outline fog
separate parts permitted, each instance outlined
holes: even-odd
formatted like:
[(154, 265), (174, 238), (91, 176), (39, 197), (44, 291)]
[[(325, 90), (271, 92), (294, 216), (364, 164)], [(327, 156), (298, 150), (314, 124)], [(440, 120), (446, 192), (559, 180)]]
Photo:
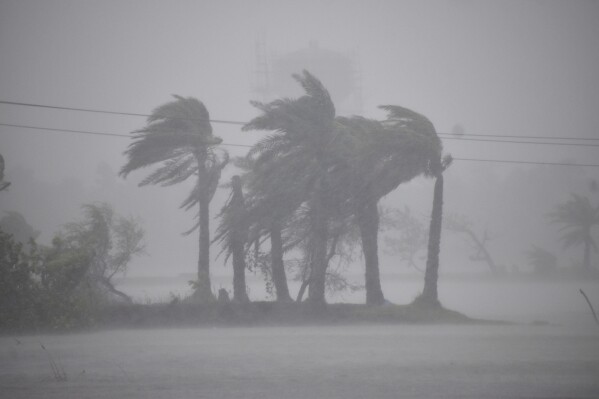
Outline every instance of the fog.
[[(407, 397), (440, 397), (445, 386), (449, 397), (556, 396), (588, 397), (599, 389), (588, 375), (599, 369), (595, 324), (579, 288), (599, 307), (599, 281), (569, 274), (583, 263), (582, 246), (564, 248), (559, 224), (551, 223), (549, 214), (577, 193), (598, 207), (599, 157), (599, 3), (592, 1), (444, 1), (270, 0), (93, 2), (0, 0), (0, 153), (5, 160), (4, 180), (12, 184), (0, 194), (0, 219), (9, 212), (19, 212), (38, 234), (37, 243), (48, 246), (66, 224), (82, 218), (82, 204), (107, 202), (121, 215), (137, 218), (145, 230), (145, 254), (132, 259), (125, 274), (116, 275), (116, 286), (140, 304), (187, 298), (198, 269), (198, 233), (181, 234), (194, 226), (197, 211), (178, 209), (195, 183), (190, 179), (170, 187), (138, 186), (151, 168), (119, 177), (131, 139), (125, 136), (147, 124), (145, 116), (177, 95), (199, 98), (209, 110), (213, 131), (232, 158), (244, 156), (267, 132), (241, 130), (241, 125), (260, 115), (250, 102), (303, 95), (291, 74), (307, 69), (329, 89), (338, 115), (385, 119), (381, 105), (401, 105), (428, 117), (442, 138), (443, 152), (455, 159), (444, 175), (444, 215), (467, 221), (471, 232), (480, 240), (503, 276), (495, 276), (487, 262), (474, 259), (480, 254), (469, 235), (443, 228), (440, 256), (439, 299), (444, 306), (472, 317), (524, 323), (527, 327), (458, 327), (433, 334), (431, 346), (440, 345), (446, 332), (460, 342), (446, 354), (423, 361), (430, 342), (418, 338), (431, 332), (425, 326), (364, 328), (350, 338), (347, 348), (362, 348), (360, 340), (380, 333), (383, 342), (372, 346), (375, 375), (361, 376), (333, 395), (330, 386), (370, 367), (365, 363), (353, 366), (342, 359), (364, 358), (364, 353), (345, 354), (325, 338), (343, 333), (329, 326), (322, 336), (307, 328), (298, 333), (283, 329), (270, 332), (282, 349), (293, 345), (330, 350), (335, 376), (311, 369), (309, 354), (292, 365), (283, 362), (288, 350), (248, 353), (227, 347), (238, 338), (225, 337), (215, 348), (226, 348), (207, 355), (202, 348), (184, 357), (185, 345), (215, 339), (211, 330), (202, 330), (197, 340), (188, 329), (172, 333), (187, 344), (172, 347), (146, 332), (172, 360), (167, 368), (184, 369), (198, 365), (196, 356), (208, 356), (220, 366), (203, 371), (215, 376), (234, 363), (252, 358), (251, 373), (231, 368), (223, 381), (211, 377), (203, 397), (264, 397), (264, 385), (241, 393), (243, 378), (261, 381), (289, 370), (267, 397), (357, 397), (392, 397), (400, 387), (413, 386)], [(170, 375), (148, 387), (158, 372), (140, 369), (136, 360), (110, 360), (90, 374), (91, 352), (76, 360), (59, 337), (40, 337), (47, 341), (56, 340), (56, 351), (72, 373), (88, 372), (70, 383), (71, 396), (110, 397), (110, 392), (88, 390), (96, 384), (114, 383), (133, 397), (150, 397), (177, 384), (180, 388), (172, 397), (187, 397), (198, 390), (193, 374)], [(395, 304), (408, 304), (422, 292), (427, 246), (418, 249), (413, 266), (388, 244), (400, 236), (399, 230), (382, 226), (379, 236), (379, 262), (384, 299)], [(428, 230), (435, 179), (419, 176), (383, 197), (380, 209), (408, 210)], [(27, 384), (34, 388), (22, 397), (43, 397), (39, 382), (45, 363), (35, 372), (1, 370), (0, 378), (14, 389)], [(214, 293), (223, 288), (232, 294), (232, 267), (212, 244), (210, 269)], [(32, 343), (24, 349), (4, 338), (3, 353), (19, 371), (40, 362)], [(536, 273), (528, 255), (534, 245), (555, 254), (558, 278)], [(262, 273), (248, 270), (248, 296), (254, 301), (275, 299), (265, 286)], [(342, 269), (351, 284), (364, 286), (364, 260), (358, 247), (355, 258)], [(513, 391), (502, 391), (507, 384), (466, 392), (469, 379), (476, 374), (487, 383), (498, 373), (514, 384)], [(210, 205), (212, 234), (218, 225), (217, 215), (231, 194), (229, 187), (219, 187)], [(328, 302), (365, 303), (365, 290), (327, 292)], [(226, 331), (243, 337), (249, 347), (258, 348), (256, 330)], [(532, 389), (518, 374), (532, 376), (556, 391)], [(468, 347), (469, 338), (482, 348), (497, 345), (487, 364), (481, 352)], [(411, 353), (384, 354), (386, 349), (405, 339)], [(142, 357), (143, 349), (127, 347), (133, 359), (154, 362), (158, 357)], [(223, 170), (221, 185), (241, 171), (231, 164)], [(501, 351), (528, 346), (531, 351), (502, 358)], [(108, 338), (98, 333), (99, 340), (135, 340), (122, 331)], [(295, 299), (302, 282), (289, 280), (290, 294)], [(599, 268), (599, 254), (591, 249), (590, 264)], [(307, 390), (302, 389), (315, 375), (325, 376)], [(329, 64), (318, 64), (316, 54), (329, 56)], [(444, 369), (453, 359), (460, 365), (454, 372)], [(535, 322), (552, 326), (544, 330), (526, 325)], [(597, 243), (599, 229), (595, 225), (589, 233)], [(550, 380), (565, 369), (569, 374)], [(50, 397), (61, 397), (58, 387)], [(145, 386), (144, 395), (133, 386)]]

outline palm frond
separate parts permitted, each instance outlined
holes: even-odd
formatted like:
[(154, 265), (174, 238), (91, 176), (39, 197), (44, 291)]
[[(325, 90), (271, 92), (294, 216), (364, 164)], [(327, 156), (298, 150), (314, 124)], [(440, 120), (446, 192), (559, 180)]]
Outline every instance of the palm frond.
[(157, 169), (140, 182), (139, 185), (143, 186), (151, 184), (159, 184), (163, 186), (170, 186), (182, 182), (197, 172), (197, 159), (191, 154), (183, 154), (175, 158), (166, 160), (163, 166)]

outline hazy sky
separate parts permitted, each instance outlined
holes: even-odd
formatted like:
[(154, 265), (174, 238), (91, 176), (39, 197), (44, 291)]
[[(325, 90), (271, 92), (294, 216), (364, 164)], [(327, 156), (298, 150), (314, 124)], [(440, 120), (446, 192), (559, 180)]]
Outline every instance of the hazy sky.
[[(533, 135), (568, 137), (599, 137), (599, 2), (593, 1), (243, 1), (0, 1), (0, 100), (140, 113), (147, 113), (174, 94), (197, 97), (205, 103), (213, 118), (246, 121), (257, 114), (250, 104), (256, 39), (263, 36), (270, 56), (292, 52), (307, 47), (311, 41), (323, 48), (356, 55), (361, 67), (365, 116), (384, 117), (376, 106), (389, 103), (408, 107), (427, 115), (441, 132), (448, 132), (459, 122), (468, 134)], [(140, 273), (194, 272), (197, 253), (195, 236), (180, 239), (179, 233), (190, 226), (192, 214), (176, 210), (189, 185), (176, 189), (136, 188), (144, 173), (134, 173), (125, 181), (110, 178), (123, 164), (128, 139), (33, 131), (0, 126), (0, 150), (7, 162), (7, 179), (14, 182), (9, 193), (0, 198), (0, 210), (18, 210), (49, 239), (58, 226), (78, 214), (80, 201), (112, 200), (121, 212), (138, 215), (147, 221), (149, 257), (133, 269)], [(30, 125), (125, 134), (144, 125), (143, 118), (18, 107), (0, 104), (0, 123)], [(540, 146), (446, 141), (444, 148), (458, 158), (482, 158), (560, 162), (599, 163), (598, 148)], [(504, 177), (518, 169), (511, 165), (456, 162), (451, 171), (468, 190), (468, 179), (484, 169)], [(238, 126), (214, 124), (214, 131), (229, 143), (251, 143), (259, 134), (241, 133)], [(64, 190), (64, 196), (44, 196), (44, 188)], [(21, 186), (16, 177), (21, 176), (36, 187)], [(231, 155), (243, 155), (243, 148), (229, 147)], [(430, 182), (422, 182), (423, 189), (428, 194)], [(216, 201), (213, 213), (222, 206)]]

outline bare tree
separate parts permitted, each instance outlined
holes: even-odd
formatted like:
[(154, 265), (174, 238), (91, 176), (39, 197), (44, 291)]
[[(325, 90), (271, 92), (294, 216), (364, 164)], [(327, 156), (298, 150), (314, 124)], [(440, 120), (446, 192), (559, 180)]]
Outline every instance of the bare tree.
[(503, 270), (500, 266), (496, 264), (487, 246), (488, 243), (491, 239), (487, 229), (486, 228), (481, 237), (474, 232), (472, 224), (466, 217), (454, 214), (446, 217), (445, 220), (445, 228), (453, 232), (466, 235), (475, 253), (468, 258), (472, 261), (483, 262), (487, 264), (493, 274), (497, 276), (503, 274)]

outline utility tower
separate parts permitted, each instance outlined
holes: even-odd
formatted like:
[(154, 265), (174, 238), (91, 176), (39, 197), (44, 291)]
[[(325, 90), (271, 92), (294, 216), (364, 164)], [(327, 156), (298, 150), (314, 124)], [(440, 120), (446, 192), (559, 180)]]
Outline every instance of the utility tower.
[(259, 33), (255, 43), (254, 51), (255, 63), (253, 74), (253, 79), (251, 91), (259, 101), (266, 102), (270, 101), (272, 94), (271, 72), (266, 45), (265, 32)]

